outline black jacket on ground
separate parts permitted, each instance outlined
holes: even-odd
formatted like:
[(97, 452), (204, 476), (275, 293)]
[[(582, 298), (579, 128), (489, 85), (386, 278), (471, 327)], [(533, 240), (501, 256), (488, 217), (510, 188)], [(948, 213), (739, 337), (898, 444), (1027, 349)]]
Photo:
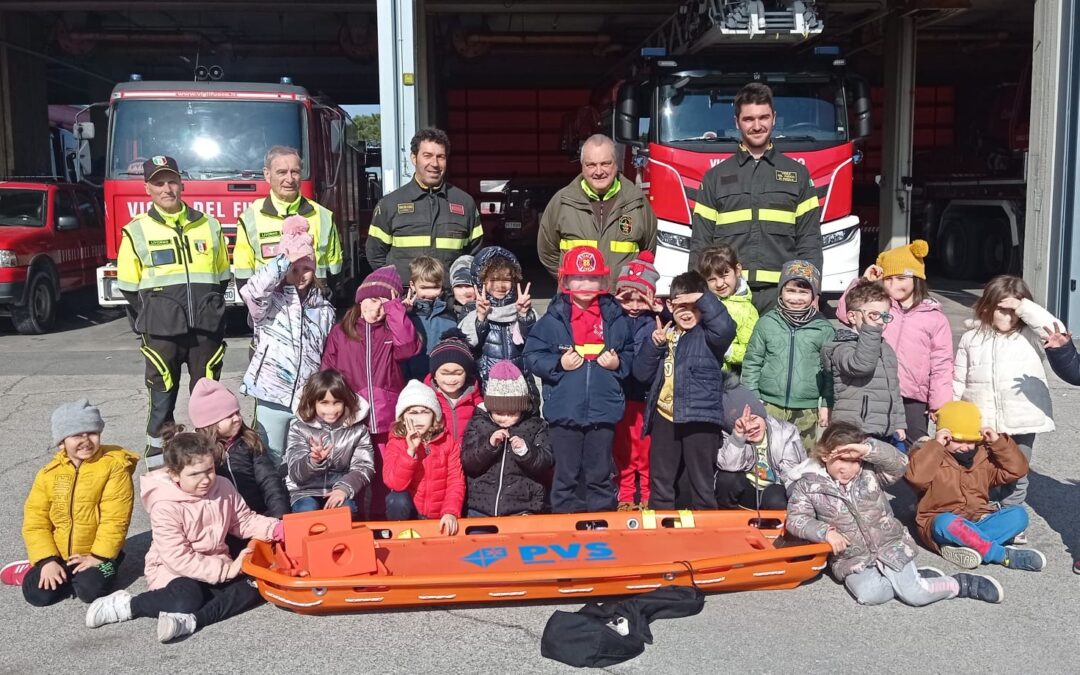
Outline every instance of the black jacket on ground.
[(216, 470), (217, 475), (229, 479), (240, 494), (249, 508), (259, 514), (275, 518), (280, 518), (291, 511), (289, 498), (280, 474), (267, 453), (256, 456), (251, 447), (239, 437), (227, 450), (224, 460), (217, 465)]
[(553, 458), (546, 421), (527, 412), (518, 423), (508, 429), (510, 437), (519, 436), (526, 442), (528, 449), (525, 455), (519, 456), (513, 452), (508, 439), (495, 448), (490, 443), (490, 436), (500, 428), (483, 407), (478, 407), (470, 420), (461, 445), (461, 463), (467, 479), (467, 508), (492, 516), (543, 512), (549, 510), (546, 487), (550, 480)]

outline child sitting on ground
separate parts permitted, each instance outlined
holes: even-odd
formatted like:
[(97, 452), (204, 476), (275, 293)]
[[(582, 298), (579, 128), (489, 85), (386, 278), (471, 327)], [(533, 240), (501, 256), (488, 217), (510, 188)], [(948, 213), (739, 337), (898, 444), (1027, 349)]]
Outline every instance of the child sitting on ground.
[(659, 317), (655, 317), (655, 331), (634, 358), (633, 377), (639, 381), (652, 383), (645, 409), (644, 432), (652, 435), (650, 454), (650, 509), (675, 509), (676, 486), (681, 468), (685, 471), (689, 484), (692, 509), (717, 509), (714, 482), (714, 458), (721, 441), (723, 373), (723, 359), (735, 335), (735, 325), (720, 299), (708, 291), (705, 281), (696, 271), (677, 275), (671, 282), (671, 298), (666, 301), (676, 326), (663, 325)]
[(906, 451), (906, 415), (900, 392), (897, 358), (891, 346), (883, 340), (883, 329), (892, 319), (889, 296), (882, 284), (863, 279), (848, 291), (846, 298), (846, 323), (855, 330), (842, 329), (836, 333), (834, 339), (823, 347), (821, 354), (822, 364), (833, 377), (834, 403), (830, 416), (831, 420), (856, 424), (869, 436), (894, 444), (902, 451)]
[(835, 332), (831, 324), (820, 315), (814, 304), (820, 292), (821, 273), (811, 262), (795, 259), (785, 264), (779, 282), (780, 290), (776, 308), (763, 315), (756, 325), (744, 358), (741, 383), (764, 402), (770, 415), (780, 420), (794, 424), (799, 430), (805, 448), (809, 451), (816, 444), (817, 427), (828, 425), (828, 409), (832, 403), (832, 378), (823, 370), (820, 356), (822, 347), (832, 340)]
[(150, 517), (152, 542), (144, 560), (148, 591), (133, 597), (127, 590), (120, 590), (94, 601), (87, 610), (85, 622), (89, 629), (137, 618), (157, 618), (157, 638), (163, 643), (191, 634), (197, 630), (247, 611), (263, 602), (257, 588), (240, 570), (250, 547), (233, 556), (226, 541), (228, 534), (246, 540), (281, 541), (283, 537), (282, 521), (254, 514), (229, 481), (215, 479), (215, 444), (202, 433), (183, 433), (183, 427), (176, 427), (176, 435), (165, 439), (164, 454), (165, 470), (142, 475), (140, 481), (141, 500)]
[[(499, 246), (489, 246), (479, 251), (473, 262), (473, 276), (479, 283), (475, 308), (459, 324), (473, 349), (479, 351), (477, 366), (483, 392), (491, 365), (500, 360), (511, 360), (525, 373), (523, 353), (524, 344), (538, 318), (531, 304), (531, 284), (522, 285), (523, 277), (519, 260), (509, 251)], [(535, 399), (535, 384), (530, 387)], [(531, 376), (526, 383), (533, 382)]]
[(453, 310), (442, 297), (444, 286), (445, 271), (442, 262), (430, 256), (417, 256), (410, 264), (410, 282), (408, 291), (403, 301), (414, 324), (417, 334), (422, 338), (423, 347), (417, 355), (408, 360), (404, 366), (405, 379), (422, 379), (429, 374), (429, 355), (445, 331), (457, 327), (458, 322), (455, 318)]
[(475, 309), (476, 293), (476, 282), (472, 277), (472, 264), (475, 257), (466, 254), (459, 257), (451, 264), (449, 272), (453, 298), (453, 309), (455, 320), (459, 323), (467, 314)]
[(29, 560), (8, 564), (0, 573), (5, 585), (21, 585), (25, 601), (34, 606), (46, 606), (74, 596), (85, 602), (91, 602), (109, 592), (115, 583), (132, 512), (133, 498), (133, 474), (139, 456), (118, 446), (99, 444), (104, 422), (97, 407), (84, 399), (60, 405), (52, 414), (52, 440), (57, 452), (37, 474), (25, 503), (22, 532)]
[(269, 456), (257, 432), (244, 423), (237, 398), (221, 382), (208, 378), (202, 378), (195, 385), (188, 404), (188, 414), (196, 431), (203, 433), (215, 443), (216, 474), (231, 481), (251, 511), (278, 519), (290, 511), (289, 499), (278, 467)]
[(702, 249), (699, 254), (697, 270), (705, 279), (711, 292), (721, 299), (736, 325), (736, 335), (725, 357), (725, 370), (738, 376), (741, 372), (742, 365), (751, 336), (759, 318), (759, 314), (752, 301), (752, 293), (742, 274), (742, 268), (732, 247), (726, 243), (718, 246)]
[(1010, 483), (1028, 474), (1028, 461), (1012, 438), (989, 427), (981, 428), (980, 408), (968, 401), (953, 401), (939, 408), (936, 437), (912, 451), (906, 479), (919, 494), (916, 517), (919, 535), (924, 545), (959, 567), (974, 569), (985, 563), (996, 563), (1012, 569), (1039, 571), (1045, 566), (1045, 556), (1038, 550), (1005, 545), (1027, 528), (1029, 517), (1023, 505), (1003, 505), (998, 509), (988, 500), (991, 487)]
[(290, 423), (286, 456), (288, 473), (286, 482), (293, 512), (306, 512), (346, 505), (352, 512), (354, 519), (359, 517), (362, 493), (371, 485), (374, 467), (372, 442), (364, 420), (368, 412), (368, 402), (354, 394), (340, 373), (334, 370), (323, 370), (309, 378), (301, 397), (296, 418)]
[(536, 373), (543, 382), (543, 417), (550, 424), (549, 433), (555, 461), (551, 498), (552, 510), (557, 513), (613, 510), (616, 506), (615, 491), (612, 481), (612, 451), (615, 427), (624, 415), (624, 397), (621, 382), (630, 372), (634, 355), (633, 332), (621, 308), (607, 293), (610, 272), (600, 251), (592, 246), (579, 246), (566, 251), (559, 272), (558, 289), (545, 314), (534, 327), (525, 346), (526, 372)]
[[(613, 447), (618, 493), (618, 510), (646, 509), (650, 496), (649, 455), (652, 437), (642, 434), (645, 417), (645, 405), (651, 382), (640, 382), (631, 376), (621, 381), (625, 398), (624, 416), (616, 426)], [(644, 251), (622, 268), (616, 282), (616, 298), (631, 325), (636, 354), (649, 339), (655, 327), (655, 317), (664, 309), (655, 296), (659, 274), (653, 264), (653, 253)]]
[(883, 487), (899, 480), (907, 466), (908, 458), (891, 445), (869, 438), (854, 424), (834, 421), (825, 431), (808, 459), (793, 469), (785, 528), (794, 536), (812, 542), (826, 542), (831, 546), (830, 570), (861, 605), (877, 605), (896, 598), (909, 605), (920, 606), (955, 597), (965, 597), (996, 603), (1004, 599), (1001, 586), (988, 576), (961, 573), (948, 577), (935, 570), (919, 570), (915, 564), (915, 544), (905, 527), (895, 518)]
[(717, 504), (720, 509), (785, 509), (787, 505), (786, 489), (791, 481), (788, 473), (807, 458), (798, 430), (791, 424), (769, 416), (762, 402), (742, 386), (725, 389), (723, 396), (724, 424), (727, 436), (717, 455), (717, 472), (715, 482)]
[(425, 381), (435, 392), (442, 410), (443, 417), (452, 437), (460, 443), (476, 408), (483, 400), (476, 374), (476, 364), (464, 334), (455, 327), (443, 333), (442, 338), (430, 355), (430, 372)]
[(389, 520), (411, 520), (419, 518), (440, 518), (440, 531), (451, 536), (457, 533), (465, 496), (465, 480), (461, 465), (460, 446), (446, 429), (441, 408), (432, 389), (417, 380), (409, 382), (399, 397), (396, 406), (397, 420), (386, 449), (384, 481), (390, 491), (386, 498), (386, 515)]
[(477, 408), (469, 424), (461, 450), (461, 463), (467, 478), (467, 512), (469, 517), (480, 517), (540, 513), (548, 509), (546, 485), (550, 482), (550, 473), (553, 462), (546, 422), (532, 412), (529, 393), (522, 374), (511, 361), (500, 361), (492, 366), (482, 408)]

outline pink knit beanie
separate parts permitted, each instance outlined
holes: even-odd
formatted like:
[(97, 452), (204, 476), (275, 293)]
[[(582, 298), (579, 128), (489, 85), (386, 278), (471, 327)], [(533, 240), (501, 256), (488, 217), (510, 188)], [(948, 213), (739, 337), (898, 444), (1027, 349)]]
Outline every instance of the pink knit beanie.
[(188, 405), (188, 414), (194, 427), (198, 429), (209, 427), (239, 411), (239, 403), (235, 395), (224, 385), (215, 380), (204, 377), (197, 382), (192, 392)]

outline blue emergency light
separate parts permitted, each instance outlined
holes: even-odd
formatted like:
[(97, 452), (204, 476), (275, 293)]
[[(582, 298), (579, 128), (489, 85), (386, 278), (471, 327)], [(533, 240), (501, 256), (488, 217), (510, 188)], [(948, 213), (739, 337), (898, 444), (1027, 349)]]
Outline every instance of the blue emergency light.
[(667, 56), (667, 49), (663, 47), (643, 47), (640, 51), (642, 57), (649, 58), (657, 58)]

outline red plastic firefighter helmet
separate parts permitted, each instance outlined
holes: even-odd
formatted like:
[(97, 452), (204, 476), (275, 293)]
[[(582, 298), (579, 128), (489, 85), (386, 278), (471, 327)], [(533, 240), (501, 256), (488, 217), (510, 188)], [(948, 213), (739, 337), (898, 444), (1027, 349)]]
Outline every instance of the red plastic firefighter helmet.
[(588, 276), (609, 277), (610, 271), (606, 266), (602, 253), (596, 247), (583, 245), (569, 249), (563, 256), (559, 272), (559, 277), (576, 276)]

